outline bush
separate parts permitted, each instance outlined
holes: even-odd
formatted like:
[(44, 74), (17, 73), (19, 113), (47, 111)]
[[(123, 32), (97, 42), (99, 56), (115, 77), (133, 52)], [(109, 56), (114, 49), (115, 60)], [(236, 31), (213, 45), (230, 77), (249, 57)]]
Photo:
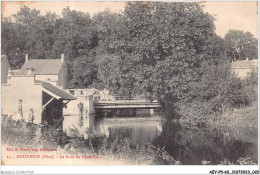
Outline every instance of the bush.
[(201, 76), (198, 80), (194, 81), (189, 84), (189, 92), (187, 92), (186, 96), (178, 102), (179, 112), (184, 118), (186, 117), (191, 118), (189, 117), (201, 119), (207, 116), (220, 116), (229, 111), (235, 108), (239, 108), (250, 105), (257, 100), (256, 90), (255, 86), (257, 85), (257, 74), (253, 73), (245, 80), (243, 80), (238, 77), (236, 77), (230, 68), (230, 64), (228, 64), (226, 60), (217, 64), (213, 64), (209, 62), (204, 62), (202, 65), (200, 72), (201, 72)]
[(2, 142), (5, 144), (12, 146), (18, 146), (25, 147), (29, 146), (31, 147), (52, 148), (56, 148), (58, 144), (59, 138), (57, 129), (50, 127), (46, 126), (42, 126), (34, 124), (31, 124), (20, 121), (17, 122), (13, 120), (10, 120), (5, 123), (2, 123), (1, 129), (2, 133)]

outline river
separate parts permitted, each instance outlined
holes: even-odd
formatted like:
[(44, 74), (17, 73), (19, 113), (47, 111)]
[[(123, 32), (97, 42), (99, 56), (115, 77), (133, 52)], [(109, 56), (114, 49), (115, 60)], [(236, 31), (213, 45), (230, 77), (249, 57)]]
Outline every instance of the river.
[(201, 165), (203, 161), (210, 161), (210, 164), (216, 165), (219, 164), (226, 159), (231, 163), (236, 164), (239, 158), (251, 157), (253, 162), (257, 163), (258, 152), (257, 141), (257, 136), (254, 141), (246, 141), (239, 138), (226, 131), (225, 132), (219, 129), (206, 127), (187, 127), (177, 122), (163, 122), (160, 115), (149, 117), (149, 114), (144, 117), (141, 115), (129, 118), (127, 118), (125, 114), (123, 117), (118, 116), (110, 118), (102, 118), (97, 121), (94, 126), (94, 132), (98, 135), (107, 137), (110, 142), (114, 141), (116, 137), (120, 140), (128, 139), (131, 147), (134, 148), (139, 148), (144, 147), (149, 142), (156, 146), (161, 148), (164, 147), (167, 152), (176, 160), (180, 161), (184, 165)]

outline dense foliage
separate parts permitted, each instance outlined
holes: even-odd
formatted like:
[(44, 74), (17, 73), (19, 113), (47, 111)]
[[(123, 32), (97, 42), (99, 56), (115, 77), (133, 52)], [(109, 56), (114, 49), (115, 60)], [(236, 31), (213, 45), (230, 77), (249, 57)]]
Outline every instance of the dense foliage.
[(178, 110), (181, 115), (187, 118), (193, 117), (199, 120), (204, 120), (206, 115), (208, 117), (213, 116), (220, 117), (235, 108), (239, 108), (243, 107), (248, 106), (257, 101), (257, 93), (256, 89), (257, 85), (257, 72), (252, 72), (247, 78), (243, 80), (236, 76), (230, 69), (230, 64), (227, 64), (227, 60), (223, 60), (223, 61), (215, 65), (210, 62), (203, 62), (200, 70), (201, 74), (199, 81), (194, 81), (189, 84), (190, 87), (186, 97), (178, 101), (177, 104), (179, 106)]
[(15, 15), (2, 21), (2, 53), (7, 55), (12, 69), (18, 69), (23, 65), (25, 53), (29, 53), (29, 57), (42, 59), (49, 58), (59, 58), (61, 53), (64, 53), (71, 77), (70, 76), (69, 88), (105, 87), (112, 93), (117, 95), (132, 96), (141, 95), (151, 100), (158, 99), (166, 116), (176, 118), (188, 111), (194, 111), (192, 115), (210, 114), (217, 111), (221, 112), (229, 107), (237, 107), (241, 105), (248, 105), (251, 101), (245, 91), (245, 82), (231, 75), (229, 64), (232, 60), (245, 59), (245, 57), (256, 58), (257, 50), (257, 40), (253, 38), (252, 34), (231, 30), (224, 39), (215, 35), (214, 18), (203, 10), (201, 3), (172, 2), (128, 2), (121, 14), (108, 11), (99, 12), (92, 17), (88, 14), (65, 8), (61, 17), (51, 13), (40, 15), (40, 11), (32, 10), (25, 6)]
[(228, 43), (228, 48), (229, 46), (228, 52), (229, 56), (234, 60), (232, 61), (241, 60), (245, 60), (246, 58), (250, 59), (254, 59), (258, 57), (258, 41), (253, 36), (250, 32), (245, 32), (238, 30), (231, 30), (225, 35), (225, 39)]

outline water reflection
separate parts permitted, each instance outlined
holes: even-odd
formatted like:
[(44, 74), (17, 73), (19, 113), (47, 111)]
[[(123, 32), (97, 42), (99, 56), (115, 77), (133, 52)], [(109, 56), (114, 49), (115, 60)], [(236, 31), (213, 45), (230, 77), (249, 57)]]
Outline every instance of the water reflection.
[(145, 120), (142, 120), (138, 119), (140, 120), (118, 121), (114, 122), (102, 121), (95, 123), (94, 128), (94, 135), (99, 137), (104, 136), (108, 137), (110, 141), (112, 141), (113, 142), (117, 137), (119, 140), (123, 140), (126, 138), (130, 139), (129, 140), (130, 146), (136, 147), (137, 146), (145, 146), (148, 141), (152, 142), (155, 137), (159, 136), (162, 130), (162, 126), (160, 120), (149, 121)]
[(103, 120), (94, 124), (94, 131), (96, 135), (107, 137), (112, 143), (117, 137), (120, 141), (129, 138), (130, 146), (135, 147), (145, 146), (148, 141), (157, 146), (164, 147), (167, 152), (176, 160), (180, 161), (183, 165), (200, 165), (203, 160), (211, 161), (212, 165), (218, 164), (225, 159), (235, 164), (240, 157), (245, 157), (250, 156), (255, 163), (257, 163), (257, 140), (254, 142), (243, 141), (235, 138), (227, 132), (223, 132), (219, 129), (199, 128), (196, 127), (190, 128), (185, 127), (178, 123), (172, 122), (165, 122), (162, 126), (160, 120), (152, 121), (146, 120), (117, 121), (109, 122)]
[(237, 163), (236, 161), (241, 157), (251, 156), (253, 162), (257, 162), (257, 142), (246, 142), (238, 140), (226, 133), (224, 134), (219, 130), (211, 130), (207, 128), (190, 128), (184, 127), (177, 123), (168, 122), (163, 126), (163, 130), (160, 136), (156, 137), (153, 142), (155, 144), (165, 148), (168, 153), (176, 159), (181, 161), (182, 164), (191, 165), (196, 165), (201, 164), (201, 161), (204, 160), (211, 161), (212, 164), (218, 164), (225, 159), (229, 160), (232, 163)]
[(148, 141), (158, 147), (164, 148), (174, 159), (179, 161), (185, 165), (201, 165), (203, 160), (209, 161), (214, 165), (218, 164), (225, 159), (234, 164), (237, 164), (237, 160), (241, 157), (245, 158), (248, 156), (252, 158), (253, 162), (257, 163), (258, 148), (257, 145), (257, 133), (250, 133), (245, 137), (240, 137), (236, 134), (229, 132), (229, 130), (223, 131), (223, 129), (211, 129), (205, 125), (203, 126), (186, 127), (176, 122), (162, 122), (157, 111), (151, 115), (151, 111), (147, 110), (136, 110), (132, 109), (116, 110), (112, 110), (100, 111), (100, 115), (96, 117), (96, 121), (93, 125), (93, 134), (98, 137), (107, 137), (109, 141), (113, 142), (117, 138), (120, 140), (129, 139), (130, 146), (135, 147), (145, 146)]

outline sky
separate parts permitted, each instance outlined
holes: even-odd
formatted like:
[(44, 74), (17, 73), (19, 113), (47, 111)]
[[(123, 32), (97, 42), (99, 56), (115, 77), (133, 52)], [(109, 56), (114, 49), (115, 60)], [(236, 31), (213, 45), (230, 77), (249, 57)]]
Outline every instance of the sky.
[[(248, 31), (252, 33), (254, 37), (258, 38), (258, 6), (257, 2), (242, 2), (244, 1), (236, 2), (205, 2), (204, 0), (203, 4), (205, 5), (205, 11), (211, 14), (215, 17), (216, 34), (222, 37), (226, 36), (225, 35), (230, 29), (241, 30), (245, 32)], [(62, 10), (68, 6), (74, 10), (90, 13), (92, 15), (107, 8), (114, 12), (124, 11), (125, 2), (122, 1), (112, 2), (105, 1), (101, 2), (86, 2), (88, 1), (72, 2), (67, 1), (59, 2), (53, 2), (47, 1), (43, 2), (27, 1), (19, 1), (21, 2), (13, 1), (7, 1), (1, 3), (1, 13), (2, 17), (7, 17), (18, 12), (21, 6), (25, 5), (33, 9), (34, 8), (40, 10), (43, 15), (48, 12), (55, 12), (56, 14), (61, 16)]]

